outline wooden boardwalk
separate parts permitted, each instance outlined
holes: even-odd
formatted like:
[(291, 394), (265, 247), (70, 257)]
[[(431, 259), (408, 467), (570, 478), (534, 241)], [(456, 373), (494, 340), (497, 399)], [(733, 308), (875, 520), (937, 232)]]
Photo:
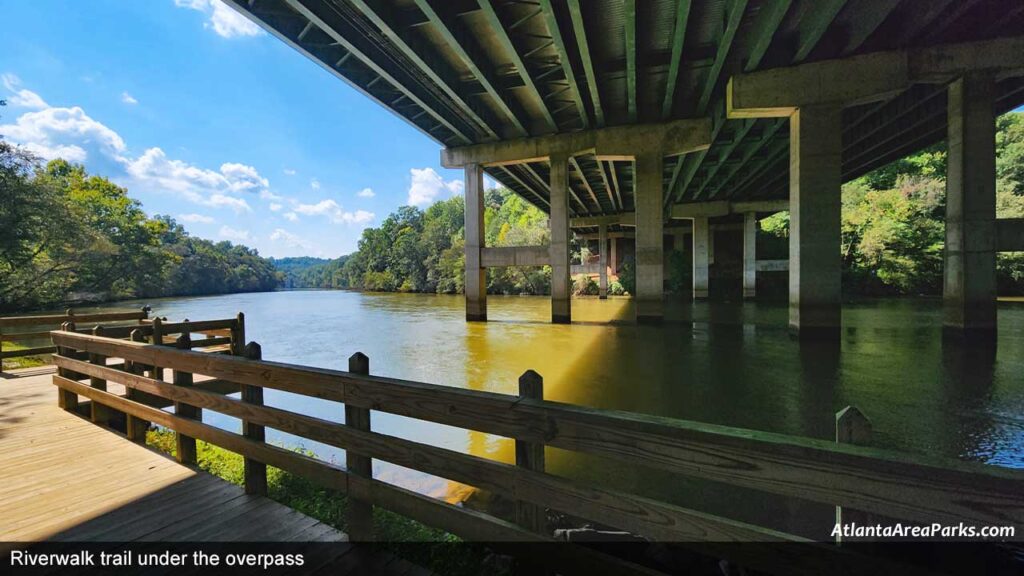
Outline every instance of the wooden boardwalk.
[(355, 573), (371, 565), (377, 574), (428, 574), (425, 570), (391, 555), (363, 550), (347, 541), (347, 536), (334, 528), (269, 499), (245, 494), (242, 488), (201, 471), (197, 471), (57, 407), (56, 387), (51, 384), (53, 369), (49, 367), (6, 373), (0, 378), (0, 542), (70, 541), (217, 542), (242, 541), (281, 542), (339, 542), (337, 561)]

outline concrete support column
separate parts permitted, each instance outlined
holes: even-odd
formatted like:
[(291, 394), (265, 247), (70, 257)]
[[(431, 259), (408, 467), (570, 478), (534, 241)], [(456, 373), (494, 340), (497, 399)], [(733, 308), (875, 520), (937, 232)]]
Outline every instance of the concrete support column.
[(948, 94), (948, 151), (944, 285), (944, 328), (948, 335), (994, 340), (996, 332), (996, 311), (995, 148), (994, 81), (990, 73), (978, 72), (963, 77), (950, 84)]
[(552, 273), (551, 288), (552, 323), (571, 323), (571, 291), (569, 241), (569, 208), (568, 155), (552, 155), (550, 159), (550, 244), (549, 248)]
[(608, 241), (607, 234), (607, 225), (601, 224), (599, 227), (599, 299), (606, 299), (608, 294), (608, 274), (607, 265), (608, 267), (607, 250)]
[(754, 298), (756, 295), (756, 236), (758, 223), (755, 212), (746, 212), (744, 216), (743, 243), (743, 298)]
[(638, 155), (635, 160), (636, 266), (636, 305), (637, 321), (641, 323), (656, 323), (661, 321), (663, 317), (664, 268), (663, 229), (663, 156), (659, 152)]
[(484, 215), (483, 170), (479, 164), (470, 164), (465, 167), (465, 278), (464, 284), (466, 300), (466, 321), (487, 321), (486, 270), (481, 264), (481, 252), (485, 245), (484, 234)]
[(673, 237), (673, 246), (674, 250), (685, 253), (686, 251), (686, 235), (682, 233), (676, 233)]
[(617, 253), (617, 249), (618, 239), (613, 237), (610, 241), (610, 262), (611, 270), (613, 275), (618, 275), (619, 263)]
[(709, 294), (709, 262), (710, 234), (708, 217), (694, 217), (692, 231), (692, 263), (693, 269), (692, 280), (693, 284), (692, 291), (692, 299), (706, 299)]
[(841, 196), (841, 107), (837, 105), (804, 106), (790, 116), (790, 207), (789, 326), (792, 333), (801, 337), (818, 338), (838, 338), (841, 324)]

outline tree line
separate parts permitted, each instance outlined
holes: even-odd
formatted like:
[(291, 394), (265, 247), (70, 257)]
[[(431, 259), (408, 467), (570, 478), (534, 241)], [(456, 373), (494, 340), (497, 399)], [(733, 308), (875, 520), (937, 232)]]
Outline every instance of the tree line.
[(30, 152), (0, 140), (0, 310), (10, 311), (131, 298), (211, 294), (274, 290), (281, 280), (272, 262), (251, 248), (226, 242), (213, 242), (191, 236), (169, 216), (148, 217), (137, 200), (130, 198), (126, 190), (103, 177), (88, 174), (84, 167), (58, 159), (43, 165)]

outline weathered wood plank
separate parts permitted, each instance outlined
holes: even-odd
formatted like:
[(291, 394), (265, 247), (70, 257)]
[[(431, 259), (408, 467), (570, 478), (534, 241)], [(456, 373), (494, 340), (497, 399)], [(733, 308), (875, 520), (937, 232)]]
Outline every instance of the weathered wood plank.
[[(370, 541), (374, 540), (373, 521), (373, 510), (372, 501), (362, 501), (353, 497), (349, 502), (346, 519), (349, 536), (354, 541)], [(365, 478), (372, 478), (372, 459), (355, 447), (346, 450), (346, 467), (350, 474), (361, 476)], [(349, 428), (360, 431), (367, 432), (371, 431), (371, 414), (368, 408), (361, 407), (345, 404), (345, 425)], [(349, 372), (364, 375), (369, 375), (369, 358), (360, 352), (356, 352), (348, 360)]]
[(70, 320), (80, 324), (84, 324), (89, 322), (108, 321), (139, 320), (147, 317), (147, 313), (140, 311), (120, 312), (85, 314), (72, 314), (27, 316), (5, 317), (0, 317), (0, 326), (27, 326), (51, 324), (57, 325)]

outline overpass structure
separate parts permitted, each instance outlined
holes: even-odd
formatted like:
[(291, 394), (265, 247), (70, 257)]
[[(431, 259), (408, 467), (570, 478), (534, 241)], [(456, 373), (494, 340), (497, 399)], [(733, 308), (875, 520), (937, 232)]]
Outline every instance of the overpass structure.
[[(944, 139), (949, 151), (945, 285), (946, 325), (952, 333), (994, 337), (996, 317), (995, 255), (1000, 250), (1024, 250), (1024, 221), (997, 221), (995, 214), (995, 116), (1024, 103), (1024, 3), (1014, 0), (224, 0), (233, 7), (352, 87), (384, 106), (442, 146), (441, 164), (466, 170), (466, 319), (486, 320), (486, 266), (551, 264), (553, 322), (570, 322), (570, 233), (597, 234), (603, 263), (607, 236), (629, 227), (636, 237), (637, 320), (657, 321), (662, 317), (665, 235), (677, 220), (690, 220), (695, 298), (707, 295), (708, 219), (744, 212), (744, 292), (753, 295), (755, 214), (762, 208), (790, 210), (790, 328), (799, 335), (837, 335), (840, 327), (840, 183)], [(484, 172), (550, 215), (550, 246), (497, 250), (483, 245), (483, 176)]]

